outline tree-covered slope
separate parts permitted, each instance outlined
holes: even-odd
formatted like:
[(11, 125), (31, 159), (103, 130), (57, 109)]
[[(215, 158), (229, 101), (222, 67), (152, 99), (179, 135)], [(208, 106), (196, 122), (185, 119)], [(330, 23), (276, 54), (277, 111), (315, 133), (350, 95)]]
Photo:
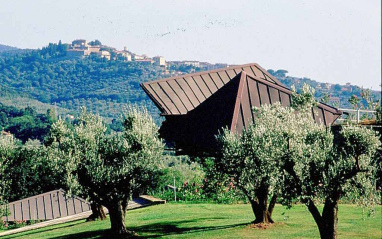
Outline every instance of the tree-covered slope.
[(0, 44), (0, 52), (12, 51), (17, 50), (18, 50), (18, 48), (6, 45)]
[[(147, 64), (135, 62), (125, 62), (121, 60), (108, 60), (94, 56), (83, 59), (76, 59), (65, 57), (68, 45), (60, 43), (51, 43), (47, 46), (37, 50), (21, 50), (0, 52), (0, 103), (21, 108), (28, 106), (35, 107), (38, 113), (45, 113), (47, 109), (55, 109), (59, 115), (76, 114), (81, 106), (86, 106), (90, 111), (100, 114), (109, 120), (119, 117), (123, 109), (129, 104), (145, 105), (155, 118), (159, 119), (159, 112), (141, 88), (139, 83), (166, 77), (162, 68)], [(339, 107), (351, 108), (352, 106), (347, 100), (353, 95), (360, 96), (361, 88), (354, 86), (346, 86), (335, 85), (325, 90), (325, 84), (317, 82), (308, 78), (286, 77), (287, 70), (269, 70), (269, 72), (277, 77), (288, 87), (294, 84), (298, 90), (305, 82), (317, 89), (315, 96), (319, 99), (327, 95), (341, 98)], [(182, 69), (177, 67), (174, 73), (204, 70), (200, 68), (193, 69), (189, 68)], [(376, 100), (380, 98), (380, 92), (370, 92)], [(10, 49), (7, 45), (4, 49)], [(344, 86), (347, 90), (342, 90)]]
[(109, 118), (116, 118), (121, 114), (122, 108), (129, 103), (141, 105), (146, 105), (151, 111), (156, 109), (138, 84), (143, 82), (160, 78), (162, 73), (162, 70), (151, 65), (146, 65), (133, 62), (113, 61), (97, 58), (92, 58), (72, 60), (64, 60), (57, 58), (42, 57), (39, 53), (34, 52), (12, 56), (6, 56), (0, 57), (0, 97), (12, 95), (13, 97), (17, 96), (28, 97), (48, 104), (52, 104), (75, 111), (81, 106), (85, 106), (91, 110)]

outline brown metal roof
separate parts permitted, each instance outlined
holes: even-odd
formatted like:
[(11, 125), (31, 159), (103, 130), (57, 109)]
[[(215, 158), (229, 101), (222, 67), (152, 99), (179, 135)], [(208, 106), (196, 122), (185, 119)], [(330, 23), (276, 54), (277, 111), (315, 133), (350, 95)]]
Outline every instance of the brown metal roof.
[(91, 210), (90, 204), (83, 199), (79, 197), (75, 196), (68, 198), (65, 196), (66, 192), (61, 189), (56, 190), (30, 197), (10, 203), (6, 205), (6, 209), (9, 214), (1, 218), (4, 221), (11, 221), (34, 220), (48, 220), (72, 215), (80, 213)]
[(161, 111), (162, 115), (184, 115), (198, 106), (243, 71), (248, 75), (258, 78), (277, 85), (283, 86), (281, 82), (270, 74), (256, 63), (241, 65), (190, 74), (149, 82), (141, 84), (142, 87), (158, 107)]
[[(284, 106), (290, 106), (291, 102), (291, 97), (292, 91), (286, 88), (257, 77), (252, 76), (243, 71), (240, 75), (240, 79), (232, 122), (230, 128), (232, 132), (241, 133), (243, 129), (247, 129), (250, 124), (255, 123), (255, 116), (252, 109), (254, 106), (259, 107), (265, 104), (271, 104), (279, 102)], [(319, 103), (312, 111), (312, 116), (316, 122), (328, 126), (332, 124), (342, 113), (342, 112), (332, 107), (322, 103)]]
[[(251, 108), (279, 102), (284, 106), (290, 106), (292, 91), (284, 86), (276, 79), (256, 64), (248, 64), (218, 70), (195, 73), (172, 78), (164, 79), (142, 84), (142, 87), (161, 110), (166, 119), (162, 124), (160, 131), (161, 136), (169, 142), (175, 143), (176, 148), (188, 154), (198, 154), (202, 152), (213, 153), (217, 150), (215, 137), (224, 126), (233, 132), (240, 133), (256, 120)], [(329, 126), (343, 113), (330, 106), (321, 103), (312, 110), (312, 116), (316, 122)]]

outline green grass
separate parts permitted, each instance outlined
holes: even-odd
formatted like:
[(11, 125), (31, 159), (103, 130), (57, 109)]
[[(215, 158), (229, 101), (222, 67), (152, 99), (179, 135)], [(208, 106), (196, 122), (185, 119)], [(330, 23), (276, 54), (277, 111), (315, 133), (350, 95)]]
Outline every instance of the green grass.
[[(134, 210), (127, 213), (126, 222), (127, 228), (136, 232), (143, 238), (319, 238), (318, 230), (310, 214), (302, 204), (288, 210), (278, 204), (275, 209), (273, 217), (276, 223), (266, 229), (253, 228), (248, 224), (254, 219), (249, 205), (187, 204), (166, 204)], [(362, 209), (352, 205), (340, 205), (339, 212), (339, 238), (382, 238), (381, 206), (378, 207), (374, 217), (362, 217)], [(106, 237), (110, 226), (109, 220), (103, 221), (89, 222), (81, 221), (63, 224), (9, 236), (3, 238), (99, 238)]]

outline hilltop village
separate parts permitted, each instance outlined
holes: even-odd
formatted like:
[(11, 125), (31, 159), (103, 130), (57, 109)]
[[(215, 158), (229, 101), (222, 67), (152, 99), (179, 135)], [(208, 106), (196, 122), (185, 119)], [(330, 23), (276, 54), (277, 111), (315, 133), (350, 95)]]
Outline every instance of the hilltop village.
[[(172, 67), (176, 69), (181, 68), (191, 68), (186, 70), (188, 72), (194, 72), (197, 67), (200, 70), (209, 70), (222, 68), (229, 67), (229, 65), (225, 63), (218, 63), (214, 64), (206, 62), (192, 61), (166, 61), (163, 56), (158, 56), (150, 57), (144, 54), (140, 55), (132, 52), (125, 46), (123, 50), (117, 50), (116, 48), (107, 46), (102, 44), (101, 42), (97, 40), (89, 42), (84, 39), (77, 39), (73, 40), (71, 44), (65, 44), (67, 47), (66, 53), (66, 57), (69, 59), (83, 58), (91, 56), (97, 56), (103, 58), (107, 60), (121, 60), (129, 62), (132, 61), (138, 62), (143, 64), (160, 66), (165, 69), (167, 74), (169, 74), (168, 70)], [(181, 70), (178, 72), (171, 72), (174, 73), (182, 73), (186, 72)]]

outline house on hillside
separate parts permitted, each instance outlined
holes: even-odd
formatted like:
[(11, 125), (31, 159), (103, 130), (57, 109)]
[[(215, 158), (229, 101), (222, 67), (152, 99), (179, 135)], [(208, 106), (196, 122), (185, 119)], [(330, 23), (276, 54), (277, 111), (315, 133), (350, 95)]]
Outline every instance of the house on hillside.
[(153, 56), (154, 65), (160, 66), (162, 67), (166, 67), (166, 62), (164, 57), (162, 56), (155, 56), (154, 58)]
[(102, 50), (103, 51), (100, 51), (96, 53), (99, 57), (104, 58), (108, 60), (112, 59), (111, 58), (111, 56), (110, 52)]
[(98, 45), (96, 45), (92, 46), (88, 44), (87, 40), (82, 39), (78, 39), (73, 41), (72, 42), (72, 43), (67, 51), (66, 56), (69, 58), (84, 58), (91, 55), (96, 55), (107, 59), (110, 60), (111, 56), (110, 52), (101, 49), (102, 46)]
[(76, 49), (68, 49), (66, 53), (66, 55), (67, 57), (72, 59), (75, 58), (81, 58), (81, 59), (85, 57), (90, 55), (90, 52), (86, 51), (88, 50)]
[(132, 53), (128, 51), (126, 46), (125, 46), (123, 51), (117, 51), (116, 54), (117, 52), (117, 57), (120, 58), (126, 59), (124, 60), (126, 61), (132, 61)]
[(87, 48), (88, 44), (87, 40), (83, 39), (78, 39), (73, 41), (72, 42), (72, 46), (70, 46), (74, 49), (85, 49), (86, 46)]
[[(232, 67), (183, 75), (154, 81), (141, 84), (141, 86), (158, 108), (165, 119), (160, 129), (161, 136), (174, 145), (179, 154), (197, 155), (200, 153), (215, 154), (218, 147), (215, 137), (224, 126), (233, 132), (239, 134), (257, 119), (251, 108), (279, 102), (284, 106), (290, 106), (292, 91), (286, 87), (278, 80), (257, 64), (247, 64)], [(312, 110), (312, 116), (317, 123), (329, 126), (343, 113), (339, 110), (326, 104), (320, 104)]]

